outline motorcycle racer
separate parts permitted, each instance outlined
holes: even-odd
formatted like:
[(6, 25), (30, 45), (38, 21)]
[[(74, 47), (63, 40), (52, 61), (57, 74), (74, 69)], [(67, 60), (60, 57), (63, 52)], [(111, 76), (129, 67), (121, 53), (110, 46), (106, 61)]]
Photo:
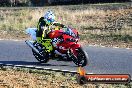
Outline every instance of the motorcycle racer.
[[(40, 18), (37, 26), (36, 36), (37, 38), (37, 42), (41, 44), (43, 43), (43, 39), (47, 39), (50, 37), (47, 36), (49, 32), (53, 31), (53, 30), (51, 27), (53, 26), (57, 27), (54, 29), (55, 30), (61, 29), (65, 27), (64, 25), (57, 22), (55, 22), (55, 16), (53, 12), (51, 11), (47, 11), (44, 15), (44, 16)], [(59, 38), (55, 38), (57, 39), (53, 39), (52, 44), (54, 45), (52, 46), (56, 46), (57, 43), (59, 43)], [(55, 53), (62, 56), (66, 56), (65, 55), (60, 53), (57, 49), (57, 46), (55, 52)]]
[(72, 61), (73, 62), (78, 66), (82, 66), (82, 67), (87, 65), (88, 61), (87, 63), (88, 56), (85, 50), (83, 50), (83, 49), (79, 43), (78, 44), (79, 39), (79, 35), (77, 30), (73, 28), (69, 27), (65, 28), (61, 29), (63, 30), (59, 29), (61, 30), (55, 30), (55, 29), (47, 34), (46, 38), (42, 39), (42, 42), (44, 43), (40, 44), (38, 43), (35, 36), (36, 36), (36, 32), (37, 28), (28, 28), (26, 31), (27, 34), (30, 35), (31, 39), (25, 41), (28, 46), (32, 49), (32, 52), (35, 58), (41, 63), (46, 63), (50, 60), (68, 61)]

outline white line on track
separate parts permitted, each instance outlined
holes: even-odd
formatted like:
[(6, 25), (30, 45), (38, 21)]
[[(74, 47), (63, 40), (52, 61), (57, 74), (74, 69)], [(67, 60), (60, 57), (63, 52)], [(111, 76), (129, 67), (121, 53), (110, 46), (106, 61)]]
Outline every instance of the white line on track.
[(6, 40), (13, 41), (25, 41), (23, 40), (12, 39), (0, 39), (0, 41)]
[[(99, 47), (106, 48), (104, 47), (108, 48), (106, 46), (98, 45), (97, 44), (93, 45), (92, 46), (91, 44), (87, 46), (95, 47)], [(132, 48), (126, 48), (114, 47), (110, 46), (112, 47), (108, 47), (110, 48), (121, 49), (126, 49), (131, 50)]]

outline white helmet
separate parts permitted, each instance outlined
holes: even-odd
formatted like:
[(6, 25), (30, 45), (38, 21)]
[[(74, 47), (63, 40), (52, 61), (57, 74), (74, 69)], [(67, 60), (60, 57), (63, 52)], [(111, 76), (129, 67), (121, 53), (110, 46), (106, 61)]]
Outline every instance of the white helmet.
[(52, 11), (47, 11), (45, 15), (44, 14), (44, 19), (49, 23), (51, 23), (55, 21), (55, 17)]

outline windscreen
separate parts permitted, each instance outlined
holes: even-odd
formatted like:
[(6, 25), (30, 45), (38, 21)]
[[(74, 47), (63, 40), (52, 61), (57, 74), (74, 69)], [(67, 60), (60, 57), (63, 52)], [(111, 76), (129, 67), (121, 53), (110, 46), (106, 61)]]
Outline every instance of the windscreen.
[(64, 31), (64, 33), (69, 35), (73, 37), (76, 37), (76, 35), (71, 28), (65, 28)]

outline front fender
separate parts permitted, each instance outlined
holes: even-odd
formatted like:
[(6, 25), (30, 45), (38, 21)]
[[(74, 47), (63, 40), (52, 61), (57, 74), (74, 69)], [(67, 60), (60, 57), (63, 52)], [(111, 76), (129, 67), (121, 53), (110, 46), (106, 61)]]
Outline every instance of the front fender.
[(78, 52), (78, 48), (82, 47), (81, 46), (80, 44), (74, 44), (69, 48), (72, 50), (72, 54), (73, 52), (76, 57), (77, 57)]

